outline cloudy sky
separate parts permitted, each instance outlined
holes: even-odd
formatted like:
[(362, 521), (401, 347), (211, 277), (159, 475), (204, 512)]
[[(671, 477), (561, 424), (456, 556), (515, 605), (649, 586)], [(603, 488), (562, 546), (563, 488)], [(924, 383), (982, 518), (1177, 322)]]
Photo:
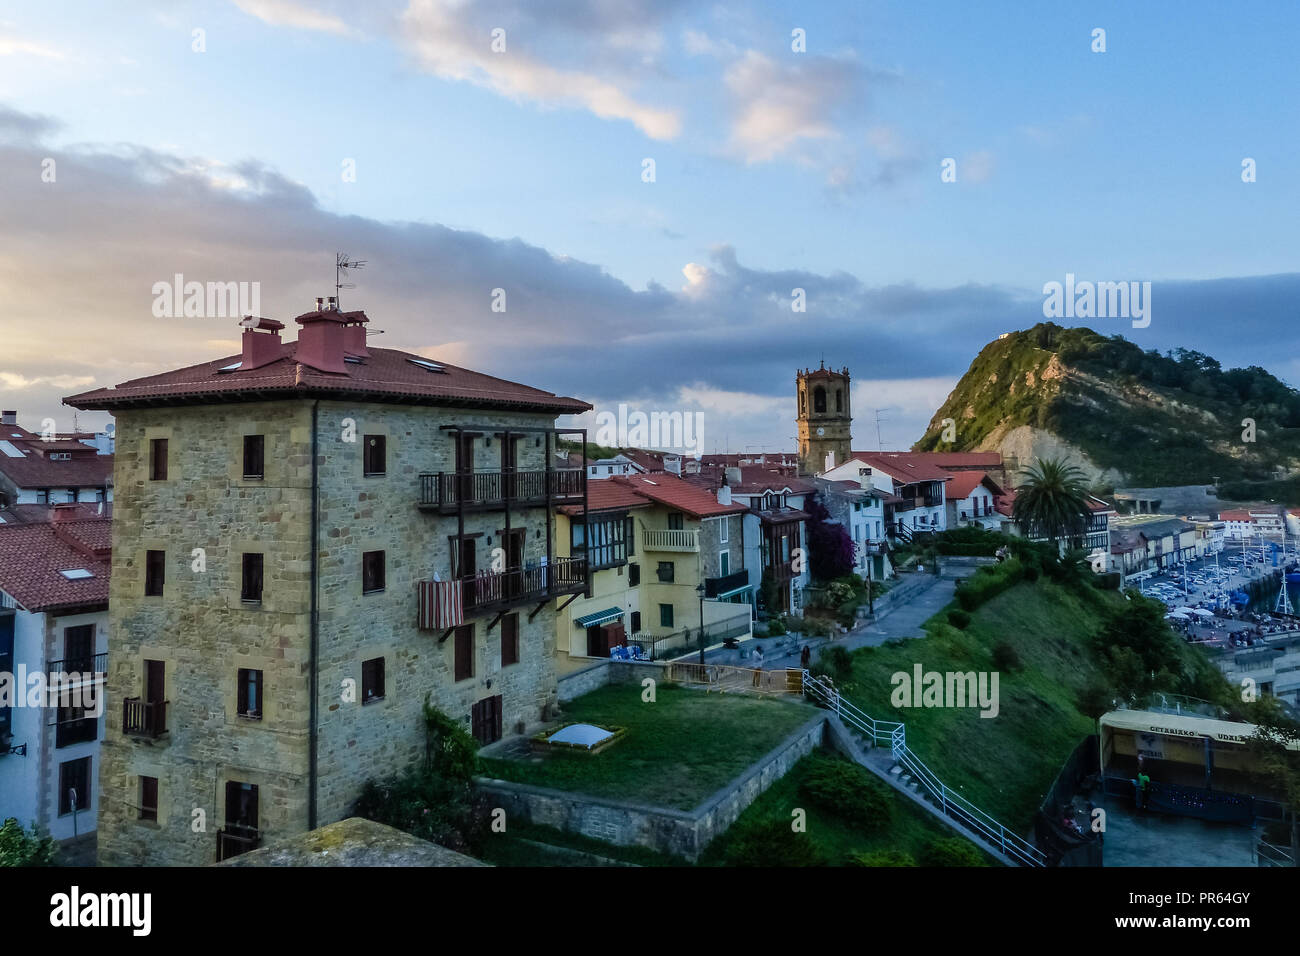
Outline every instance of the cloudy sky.
[[(857, 445), (874, 447), (878, 408), (885, 447), (908, 447), (984, 342), (1042, 319), (1043, 283), (1079, 279), (1153, 282), (1152, 324), (1141, 330), (1118, 318), (1087, 323), (1153, 348), (1192, 347), (1300, 382), (1300, 287), (1294, 234), (1300, 197), (1300, 75), (1294, 68), (1300, 6), (1271, 2), (1066, 3), (1040, 10), (1013, 3), (689, 3), (684, 0), (469, 0), (152, 2), (9, 4), (0, 13), (0, 404), (34, 427), (47, 416), (72, 426), (62, 395), (238, 351), (238, 328), (230, 318), (155, 318), (153, 284), (171, 280), (260, 282), (261, 314), (287, 321), (332, 290), (336, 249), (368, 261), (342, 303), (366, 309), (385, 344), (614, 407), (703, 412), (704, 451), (793, 448), (793, 372), (822, 361), (853, 370)], [(506, 290), (506, 312), (493, 312), (493, 289)], [(793, 289), (805, 290), (806, 312), (791, 310)], [(1254, 160), (1256, 182), (1242, 182), (1243, 160)]]

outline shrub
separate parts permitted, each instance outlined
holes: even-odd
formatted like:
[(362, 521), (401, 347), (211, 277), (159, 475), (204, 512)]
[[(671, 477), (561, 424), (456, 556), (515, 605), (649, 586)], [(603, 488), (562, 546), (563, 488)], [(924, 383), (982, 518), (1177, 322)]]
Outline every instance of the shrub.
[(29, 831), (25, 831), (17, 819), (10, 816), (0, 827), (0, 867), (26, 867), (49, 866), (53, 864), (57, 851), (57, 846), (53, 838), (34, 823)]
[(820, 618), (816, 618), (805, 615), (798, 629), (803, 634), (809, 636), (815, 636), (828, 637), (832, 632), (832, 625), (830, 621)]
[(828, 865), (828, 860), (807, 834), (793, 832), (788, 822), (779, 819), (766, 821), (742, 821), (733, 826), (728, 834), (729, 839), (724, 855), (726, 865), (737, 867), (807, 867)]
[(817, 660), (812, 670), (815, 675), (827, 674), (837, 683), (842, 683), (848, 680), (852, 675), (852, 664), (851, 655), (843, 645), (833, 644), (822, 647), (819, 651)]
[(1012, 645), (1005, 641), (999, 641), (992, 650), (992, 658), (995, 669), (1000, 672), (1013, 672), (1019, 670), (1022, 666), (1022, 662), (1018, 653)]
[(799, 792), (806, 799), (824, 811), (851, 823), (861, 831), (871, 833), (888, 827), (892, 814), (892, 803), (887, 789), (860, 765), (841, 759), (816, 755), (809, 758), (811, 764), (799, 786)]
[(775, 615), (768, 620), (768, 636), (779, 636), (787, 634), (787, 628), (785, 620), (782, 615)]
[(847, 865), (858, 867), (916, 867), (917, 863), (911, 855), (903, 851), (892, 849), (875, 851), (855, 853), (850, 856)]
[(975, 845), (960, 837), (939, 837), (930, 841), (922, 853), (920, 862), (923, 867), (969, 867), (986, 865)]
[(948, 612), (948, 620), (950, 624), (960, 630), (965, 630), (970, 624), (972, 619), (969, 613), (960, 609), (953, 609)]
[(1014, 585), (1026, 574), (1026, 570), (1017, 558), (1011, 558), (997, 566), (980, 568), (972, 577), (964, 579), (956, 591), (956, 598), (962, 609), (968, 612), (972, 611)]

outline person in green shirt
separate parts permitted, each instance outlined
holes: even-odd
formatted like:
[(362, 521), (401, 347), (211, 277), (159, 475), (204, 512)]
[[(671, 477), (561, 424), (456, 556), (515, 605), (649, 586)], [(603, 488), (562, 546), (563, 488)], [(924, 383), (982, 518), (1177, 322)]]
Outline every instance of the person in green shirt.
[(1150, 783), (1150, 778), (1141, 768), (1135, 781), (1135, 789), (1136, 805), (1138, 809), (1145, 809), (1147, 805), (1147, 790)]

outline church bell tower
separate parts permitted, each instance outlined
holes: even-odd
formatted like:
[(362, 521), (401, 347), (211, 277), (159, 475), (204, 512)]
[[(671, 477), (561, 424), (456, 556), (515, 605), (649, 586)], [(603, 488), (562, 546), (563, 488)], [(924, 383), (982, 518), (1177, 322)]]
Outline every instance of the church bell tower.
[(805, 369), (797, 373), (797, 429), (799, 473), (806, 476), (818, 475), (849, 460), (851, 456), (851, 434), (850, 375), (847, 367), (837, 371), (825, 368), (824, 361), (818, 370)]

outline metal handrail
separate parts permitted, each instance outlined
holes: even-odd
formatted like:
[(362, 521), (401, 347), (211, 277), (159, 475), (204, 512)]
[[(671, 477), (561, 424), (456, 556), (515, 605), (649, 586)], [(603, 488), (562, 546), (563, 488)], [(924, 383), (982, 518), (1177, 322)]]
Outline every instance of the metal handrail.
[(905, 723), (876, 720), (846, 699), (828, 682), (803, 671), (804, 694), (821, 700), (843, 720), (877, 743), (888, 744), (895, 761), (912, 775), (938, 802), (943, 813), (973, 830), (998, 847), (1005, 856), (1027, 866), (1045, 866), (1045, 855), (1030, 842), (1016, 834), (941, 781), (906, 745)]

